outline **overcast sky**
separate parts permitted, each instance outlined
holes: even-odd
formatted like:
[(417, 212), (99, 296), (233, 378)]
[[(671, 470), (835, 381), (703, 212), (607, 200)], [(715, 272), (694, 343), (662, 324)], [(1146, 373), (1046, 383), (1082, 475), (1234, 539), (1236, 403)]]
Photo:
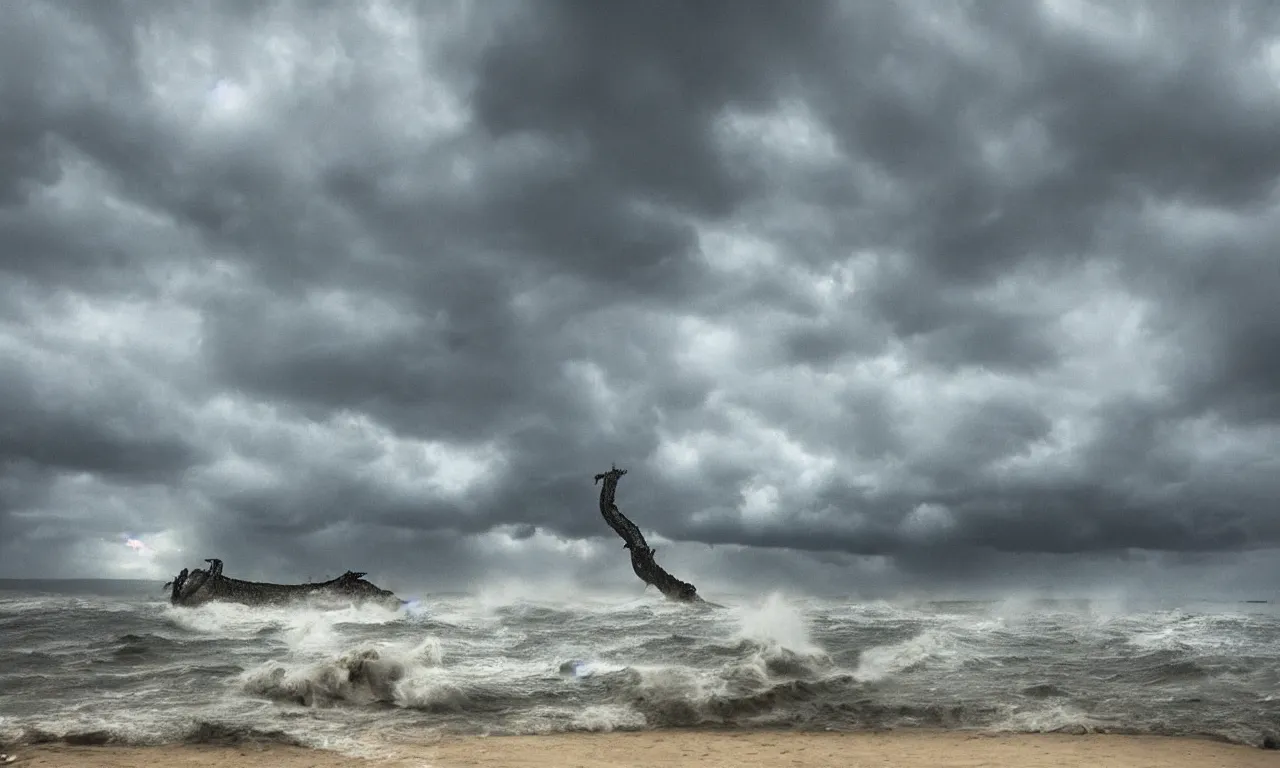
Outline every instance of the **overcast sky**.
[(0, 575), (163, 577), (217, 555), (232, 575), (290, 581), (358, 568), (389, 589), (456, 588), (504, 579), (640, 589), (618, 540), (599, 515), (593, 476), (614, 462), (628, 469), (617, 498), (673, 573), (700, 586), (850, 592), (1171, 585), (1273, 593), (1280, 584), (1280, 12), (1276, 3), (1130, 2), (594, 2), (18, 2), (0, 23)]

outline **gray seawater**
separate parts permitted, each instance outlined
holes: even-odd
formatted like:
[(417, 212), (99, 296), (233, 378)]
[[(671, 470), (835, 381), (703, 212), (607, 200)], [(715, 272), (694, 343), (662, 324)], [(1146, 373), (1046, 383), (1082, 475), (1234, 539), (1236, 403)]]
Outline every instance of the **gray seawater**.
[(839, 729), (924, 727), (1016, 731), (1093, 731), (1195, 735), (1261, 746), (1280, 736), (1280, 614), (1274, 604), (1204, 603), (1135, 609), (1105, 602), (1010, 600), (1000, 602), (864, 603), (774, 595), (724, 600), (724, 606), (695, 608), (667, 603), (655, 594), (569, 601), (499, 593), (429, 596), (399, 612), (374, 607), (261, 609), (222, 604), (191, 609), (169, 607), (154, 584), (0, 583), (0, 742), (154, 743), (264, 739), (351, 750), (432, 732), (500, 734), (685, 727)]

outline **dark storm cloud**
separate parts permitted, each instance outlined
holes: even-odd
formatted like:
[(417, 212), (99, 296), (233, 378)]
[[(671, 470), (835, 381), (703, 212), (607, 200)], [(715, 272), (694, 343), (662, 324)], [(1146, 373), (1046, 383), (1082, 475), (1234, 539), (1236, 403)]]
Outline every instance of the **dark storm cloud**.
[(849, 3), (445, 4), (239, 4), (169, 10), (131, 3), (21, 3), (0, 32), (0, 347), (6, 375), (0, 382), (0, 526), (14, 567), (102, 555), (115, 529), (153, 537), (164, 568), (212, 553), (262, 577), (350, 558), (438, 585), (557, 570), (572, 579), (614, 564), (589, 479), (612, 462), (631, 468), (619, 501), (683, 568), (770, 573), (781, 562), (758, 548), (790, 547), (802, 581), (967, 579), (996, 551), (1012, 570), (1100, 551), (1228, 552), (1280, 545), (1270, 506), (1278, 496), (1280, 271), (1276, 266), (1280, 53), (1276, 10), (1267, 5), (1033, 3), (920, 8)]
[(74, 404), (64, 404), (56, 410), (39, 406), (30, 387), (20, 386), (4, 393), (4, 405), (0, 410), (4, 425), (0, 438), (0, 460), (7, 464), (25, 462), (65, 470), (130, 476), (139, 478), (156, 477), (166, 479), (195, 461), (195, 451), (177, 434), (166, 434), (143, 428), (133, 434), (128, 428), (116, 429), (93, 414), (77, 413)]
[[(664, 0), (643, 7), (609, 8), (587, 2), (568, 2), (528, 11), (530, 18), (511, 24), (511, 33), (491, 46), (482, 61), (474, 101), (477, 119), (497, 136), (533, 131), (577, 149), (588, 163), (584, 169), (613, 199), (596, 203), (621, 208), (635, 198), (701, 215), (727, 215), (745, 196), (730, 167), (719, 160), (709, 127), (718, 110), (727, 104), (766, 105), (794, 74), (794, 61), (804, 56), (805, 46), (821, 36), (828, 9), (821, 3), (789, 8), (763, 2), (692, 4)], [(566, 231), (575, 231), (580, 224), (567, 220), (558, 223)]]

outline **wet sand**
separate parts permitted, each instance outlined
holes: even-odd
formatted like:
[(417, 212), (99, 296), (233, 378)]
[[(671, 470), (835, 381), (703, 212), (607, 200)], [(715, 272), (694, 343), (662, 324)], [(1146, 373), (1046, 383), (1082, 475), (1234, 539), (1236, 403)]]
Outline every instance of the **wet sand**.
[(663, 766), (713, 768), (872, 766), (879, 768), (914, 768), (918, 766), (1040, 768), (1076, 767), (1139, 768), (1264, 768), (1280, 768), (1280, 752), (1197, 739), (1140, 736), (1037, 734), (981, 734), (965, 732), (899, 731), (876, 733), (812, 733), (757, 731), (678, 731), (631, 733), (583, 734), (507, 737), (473, 737), (387, 743), (376, 750), (379, 756), (362, 758), (326, 751), (284, 746), (251, 746), (81, 747), (48, 745), (18, 749), (16, 766), (55, 768), (226, 768), (230, 766), (262, 766), (272, 768), (321, 768), (361, 766), (395, 768), (609, 768)]

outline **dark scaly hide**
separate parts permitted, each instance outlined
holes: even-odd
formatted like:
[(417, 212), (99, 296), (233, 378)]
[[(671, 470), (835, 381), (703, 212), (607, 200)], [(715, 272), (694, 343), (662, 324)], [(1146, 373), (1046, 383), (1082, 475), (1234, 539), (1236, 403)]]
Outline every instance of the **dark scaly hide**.
[(234, 602), (249, 605), (280, 605), (298, 601), (335, 602), (342, 604), (371, 602), (394, 608), (404, 604), (392, 592), (380, 588), (364, 579), (365, 573), (349, 571), (336, 578), (322, 582), (298, 584), (278, 584), (247, 581), (224, 576), (222, 560), (208, 559), (209, 568), (189, 571), (185, 568), (169, 583), (171, 604), (183, 606), (195, 606), (214, 601)]
[(655, 550), (648, 546), (638, 526), (621, 513), (615, 502), (616, 490), (619, 478), (628, 471), (614, 467), (610, 471), (594, 475), (597, 485), (603, 480), (599, 502), (600, 511), (606, 522), (624, 540), (624, 548), (629, 549), (633, 571), (646, 584), (654, 586), (668, 599), (686, 602), (699, 602), (703, 599), (697, 594), (696, 587), (673, 576), (656, 563), (654, 558)]

